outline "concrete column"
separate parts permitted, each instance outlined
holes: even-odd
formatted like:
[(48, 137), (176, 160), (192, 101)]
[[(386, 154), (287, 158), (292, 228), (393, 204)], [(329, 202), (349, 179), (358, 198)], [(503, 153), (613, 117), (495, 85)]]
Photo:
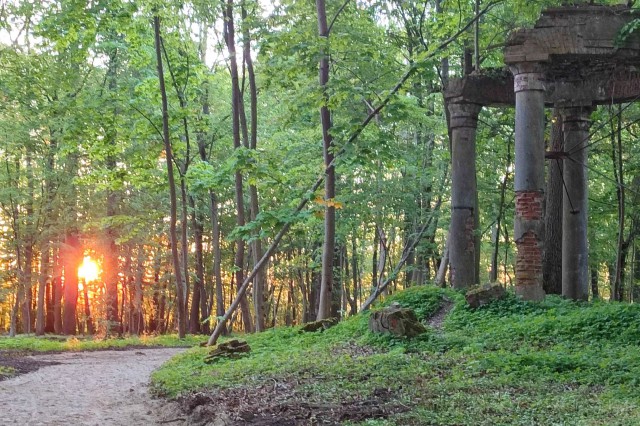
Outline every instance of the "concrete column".
[(587, 148), (589, 133), (591, 106), (562, 108), (564, 139), (564, 151), (570, 154), (563, 162), (563, 176), (566, 188), (563, 197), (563, 226), (562, 249), (562, 295), (573, 300), (587, 300), (589, 280), (588, 265), (587, 221), (588, 213), (587, 158)]
[(544, 74), (537, 63), (523, 63), (512, 66), (516, 101), (515, 126), (515, 188), (516, 200), (515, 229), (514, 236), (517, 248), (516, 267), (516, 294), (525, 300), (538, 301), (544, 299), (542, 266), (544, 245), (544, 220), (543, 216), (545, 151), (544, 134)]
[(453, 102), (449, 104), (451, 134), (452, 182), (452, 209), (449, 242), (450, 277), (453, 288), (462, 289), (474, 285), (476, 281), (476, 251), (480, 248), (476, 247), (475, 237), (477, 202), (476, 160), (476, 133), (478, 117), (482, 105), (460, 102)]

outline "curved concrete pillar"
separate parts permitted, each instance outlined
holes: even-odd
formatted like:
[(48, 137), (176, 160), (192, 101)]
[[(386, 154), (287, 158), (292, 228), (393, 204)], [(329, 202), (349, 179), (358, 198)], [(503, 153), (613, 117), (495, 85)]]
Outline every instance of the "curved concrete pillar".
[(473, 103), (453, 102), (449, 104), (452, 150), (451, 154), (452, 164), (452, 209), (449, 242), (450, 278), (453, 289), (462, 289), (474, 285), (476, 281), (476, 258), (475, 253), (479, 249), (476, 245), (475, 238), (477, 202), (476, 159), (476, 134), (478, 118), (481, 106)]
[(516, 100), (515, 129), (515, 186), (516, 200), (515, 229), (514, 236), (517, 246), (516, 269), (516, 294), (526, 300), (538, 301), (544, 299), (542, 266), (544, 245), (544, 217), (543, 219), (545, 150), (544, 139), (544, 75), (539, 64), (533, 63), (524, 63), (511, 66), (514, 77), (514, 88)]
[(588, 289), (589, 285), (588, 264), (587, 222), (588, 214), (587, 157), (587, 147), (589, 140), (590, 115), (593, 109), (589, 107), (578, 107), (562, 108), (564, 140), (564, 151), (569, 153), (563, 162), (563, 176), (566, 189), (563, 196), (563, 227), (562, 250), (562, 295), (573, 300), (588, 300)]

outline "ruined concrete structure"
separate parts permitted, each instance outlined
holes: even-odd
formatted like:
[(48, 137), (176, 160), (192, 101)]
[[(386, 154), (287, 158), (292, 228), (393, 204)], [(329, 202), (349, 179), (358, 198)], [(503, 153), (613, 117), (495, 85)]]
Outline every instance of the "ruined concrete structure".
[[(605, 6), (589, 4), (548, 9), (541, 16), (533, 28), (520, 30), (511, 35), (503, 57), (509, 70), (494, 70), (452, 81), (445, 94), (449, 110), (452, 141), (452, 213), (450, 239), (451, 282), (454, 288), (465, 288), (477, 282), (475, 272), (474, 215), (478, 207), (476, 201), (475, 139), (479, 112), (483, 106), (515, 107), (515, 239), (517, 247), (516, 270), (516, 293), (526, 300), (541, 300), (544, 296), (542, 281), (542, 266), (544, 246), (544, 222), (545, 154), (550, 158), (563, 158), (563, 175), (566, 187), (563, 202), (562, 294), (568, 298), (584, 300), (588, 297), (587, 196), (587, 155), (589, 140), (590, 114), (597, 105), (628, 102), (640, 99), (640, 38), (635, 34), (618, 47), (615, 42), (621, 29), (628, 23), (640, 17), (640, 13), (623, 6)], [(545, 127), (545, 107), (558, 107), (563, 117), (564, 151), (559, 153), (545, 153), (544, 131)]]

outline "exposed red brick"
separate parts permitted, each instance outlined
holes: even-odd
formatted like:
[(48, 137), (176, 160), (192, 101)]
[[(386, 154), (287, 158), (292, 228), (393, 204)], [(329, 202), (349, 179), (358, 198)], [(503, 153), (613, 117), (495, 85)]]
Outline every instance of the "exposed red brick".
[(516, 272), (518, 284), (523, 286), (528, 285), (538, 285), (542, 279), (542, 260), (543, 258), (542, 243), (537, 235), (531, 231), (527, 231), (517, 242)]
[(528, 220), (541, 220), (543, 216), (543, 208), (544, 194), (540, 191), (521, 191), (516, 193), (516, 215)]

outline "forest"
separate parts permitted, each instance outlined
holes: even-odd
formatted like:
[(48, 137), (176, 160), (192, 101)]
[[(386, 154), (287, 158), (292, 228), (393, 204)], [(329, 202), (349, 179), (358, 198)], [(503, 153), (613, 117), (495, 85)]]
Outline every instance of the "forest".
[[(543, 9), (562, 2), (409, 0), (305, 1), (298, 0), (201, 2), (103, 0), (15, 1), (2, 2), (0, 15), (0, 331), (14, 335), (22, 333), (75, 335), (210, 334), (223, 317), (229, 330), (251, 332), (332, 317), (347, 318), (368, 307), (374, 297), (425, 284), (447, 286), (448, 239), (451, 216), (451, 160), (449, 114), (443, 93), (452, 78), (503, 67), (503, 51), (510, 32), (533, 24)], [(640, 287), (639, 205), (640, 178), (636, 139), (640, 110), (633, 102), (599, 107), (590, 117), (588, 245), (591, 299), (634, 301)], [(514, 108), (486, 108), (480, 113), (477, 142), (477, 283), (499, 283), (510, 289), (514, 284)], [(556, 114), (548, 108), (545, 140), (551, 145)], [(544, 281), (547, 294), (559, 293), (556, 275)]]

